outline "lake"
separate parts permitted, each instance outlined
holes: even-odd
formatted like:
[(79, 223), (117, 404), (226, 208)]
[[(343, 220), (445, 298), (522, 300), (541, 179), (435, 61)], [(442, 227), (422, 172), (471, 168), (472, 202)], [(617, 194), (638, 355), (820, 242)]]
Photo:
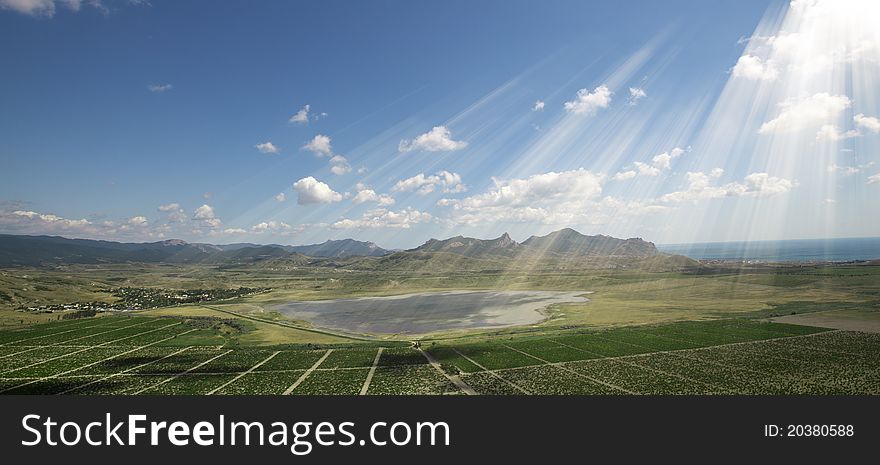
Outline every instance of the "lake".
[(545, 308), (552, 304), (585, 302), (589, 299), (579, 296), (587, 292), (527, 291), (445, 291), (409, 294), (384, 297), (371, 297), (317, 301), (295, 301), (273, 306), (271, 310), (277, 311), (290, 318), (307, 321), (316, 326), (351, 333), (412, 334), (421, 334), (438, 331), (463, 329), (492, 328), (534, 324), (546, 318)]

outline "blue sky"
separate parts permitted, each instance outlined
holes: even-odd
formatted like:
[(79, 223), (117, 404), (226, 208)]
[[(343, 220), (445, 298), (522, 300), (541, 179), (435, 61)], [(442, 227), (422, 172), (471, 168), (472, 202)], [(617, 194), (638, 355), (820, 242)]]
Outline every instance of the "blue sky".
[(877, 77), (877, 9), (868, 2), (752, 1), (585, 2), (581, 1), (309, 2), (105, 1), (0, 0), (3, 71), (0, 75), (0, 232), (141, 241), (173, 238), (209, 242), (307, 243), (345, 237), (375, 241), (385, 247), (414, 247), (429, 238), (462, 234), (493, 238), (508, 230), (516, 240), (568, 226), (585, 232), (674, 242), (880, 235), (878, 195), (880, 102), (870, 83)]

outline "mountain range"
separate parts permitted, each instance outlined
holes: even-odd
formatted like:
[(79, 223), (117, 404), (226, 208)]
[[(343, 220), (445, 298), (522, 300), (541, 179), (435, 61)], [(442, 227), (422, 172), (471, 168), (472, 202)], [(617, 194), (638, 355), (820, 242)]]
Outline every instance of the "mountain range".
[(71, 264), (136, 263), (207, 264), (227, 267), (244, 266), (257, 266), (262, 269), (283, 270), (304, 266), (327, 266), (342, 268), (375, 270), (382, 269), (421, 269), (430, 264), (453, 269), (457, 267), (485, 269), (506, 268), (512, 263), (564, 263), (574, 266), (651, 263), (674, 267), (693, 266), (696, 262), (685, 257), (663, 254), (651, 243), (638, 238), (620, 239), (602, 235), (583, 235), (569, 227), (543, 236), (532, 236), (521, 243), (516, 242), (506, 233), (495, 239), (480, 239), (458, 236), (442, 240), (432, 238), (419, 247), (403, 251), (386, 250), (373, 243), (350, 239), (330, 240), (317, 244), (294, 246), (273, 244), (265, 245), (246, 243), (219, 245), (187, 242), (175, 239), (146, 243), (129, 243), (84, 239), (71, 239), (55, 236), (0, 235), (0, 266), (34, 266)]

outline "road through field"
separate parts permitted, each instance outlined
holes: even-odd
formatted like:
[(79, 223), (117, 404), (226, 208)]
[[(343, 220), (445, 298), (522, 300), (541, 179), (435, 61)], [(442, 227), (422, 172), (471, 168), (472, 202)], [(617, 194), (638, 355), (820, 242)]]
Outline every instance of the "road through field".
[(308, 369), (290, 386), (281, 394), (288, 395), (306, 379), (313, 372), (320, 366), (333, 351), (335, 349), (328, 349), (318, 361), (317, 361)]
[(269, 361), (280, 353), (280, 351), (275, 351), (270, 355), (247, 370), (240, 373), (232, 379), (223, 384), (207, 393), (207, 395), (213, 395), (217, 392), (229, 385), (235, 382), (248, 374), (252, 372), (264, 364)]
[(477, 395), (477, 392), (457, 375), (451, 375), (445, 372), (438, 361), (428, 353), (419, 348), (417, 350), (424, 356), (432, 366), (466, 394), (471, 395)]
[(500, 344), (503, 346), (539, 361), (546, 365), (555, 367), (588, 380), (594, 383), (603, 385), (610, 388), (624, 392), (628, 394), (638, 394), (636, 393), (621, 387), (586, 375), (571, 369), (559, 363), (554, 363), (528, 353), (505, 344)]
[(382, 353), (384, 348), (380, 347), (378, 350), (372, 365), (361, 389), (359, 395), (366, 395), (367, 393), (373, 377), (374, 376)]
[(64, 394), (68, 394), (74, 391), (102, 382), (109, 380), (113, 378), (158, 362), (177, 355), (191, 349), (194, 346), (188, 346), (179, 350), (158, 358), (149, 361), (106, 376), (106, 377), (95, 380), (83, 385), (77, 386), (66, 391), (59, 393), (59, 395)]
[(61, 377), (68, 374), (103, 363), (116, 358), (150, 347), (175, 338), (177, 337), (197, 330), (196, 328), (183, 333), (170, 336), (132, 349), (121, 353), (115, 354), (100, 360), (69, 370), (29, 381), (20, 385), (14, 386), (0, 391), (1, 394), (6, 391), (23, 387), (31, 384), (45, 381), (51, 379)]
[(141, 389), (133, 393), (134, 395), (140, 394), (146, 391), (160, 386), (183, 376), (184, 376), (201, 367), (232, 352), (232, 350), (227, 350), (192, 367), (182, 372), (176, 374), (168, 378), (166, 378), (154, 384)]
[[(39, 365), (62, 358), (67, 357), (96, 348), (108, 346), (114, 343), (148, 334), (166, 329), (173, 326), (176, 326), (183, 323), (177, 322), (161, 327), (113, 340), (60, 355), (43, 360), (20, 367), (4, 371), (0, 374), (6, 374)], [(132, 325), (127, 328), (129, 328), (138, 325)]]

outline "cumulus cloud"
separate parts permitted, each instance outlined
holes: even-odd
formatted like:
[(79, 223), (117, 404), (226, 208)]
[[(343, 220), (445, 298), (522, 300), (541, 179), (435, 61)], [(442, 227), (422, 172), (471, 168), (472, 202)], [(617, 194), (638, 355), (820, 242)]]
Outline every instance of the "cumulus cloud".
[[(60, 3), (72, 11), (79, 11), (82, 4), (82, 0), (0, 0), (0, 9), (6, 9), (33, 16), (53, 17), (56, 11), (56, 3)], [(93, 1), (88, 3), (94, 7), (100, 9), (104, 8), (100, 1)]]
[(565, 102), (564, 107), (567, 112), (578, 114), (593, 115), (600, 109), (607, 108), (610, 104), (613, 93), (609, 89), (606, 85), (600, 85), (591, 92), (587, 89), (583, 88), (578, 91), (574, 100)]
[(17, 210), (12, 212), (11, 211), (13, 217), (31, 220), (49, 225), (58, 227), (62, 229), (68, 229), (81, 227), (91, 225), (91, 221), (84, 219), (73, 220), (64, 218), (53, 214), (44, 214), (32, 211)]
[(331, 156), (332, 154), (331, 138), (329, 136), (318, 134), (301, 148), (310, 151), (321, 156)]
[(854, 115), (853, 120), (856, 126), (863, 128), (875, 133), (880, 133), (880, 121), (877, 117), (873, 117), (867, 116), (862, 113)]
[(850, 176), (858, 173), (861, 171), (861, 167), (846, 166), (842, 166), (835, 164), (833, 164), (828, 167), (828, 173), (840, 173), (845, 176)]
[(296, 181), (293, 185), (293, 190), (298, 193), (297, 203), (301, 205), (338, 202), (342, 200), (343, 195), (331, 189), (327, 184), (320, 181), (311, 176)]
[(215, 218), (215, 214), (213, 209), (214, 208), (206, 204), (204, 204), (197, 208), (194, 213), (194, 218), (202, 220), (203, 219), (208, 219)]
[(240, 228), (227, 228), (221, 231), (221, 233), (225, 235), (240, 235), (245, 234), (248, 232), (244, 229)]
[(837, 126), (829, 124), (825, 124), (816, 132), (816, 141), (837, 141), (860, 136), (861, 134), (856, 130), (849, 130), (845, 132), (841, 131)]
[(121, 236), (142, 238), (163, 237), (163, 233), (169, 229), (168, 225), (162, 225), (151, 227), (146, 217), (142, 216), (136, 216), (116, 222), (110, 220), (94, 221), (85, 218), (77, 219), (66, 218), (53, 214), (21, 209), (7, 210), (0, 208), (0, 231), (18, 234), (39, 234), (62, 235), (69, 237), (94, 237), (117, 238)]
[(146, 217), (142, 216), (137, 216), (130, 218), (127, 222), (127, 224), (131, 226), (136, 226), (140, 227), (145, 226), (149, 223)]
[(329, 160), (331, 167), (330, 169), (333, 174), (338, 175), (342, 175), (351, 172), (352, 168), (345, 157), (341, 155), (335, 155)]
[(776, 79), (779, 74), (775, 64), (772, 60), (765, 61), (757, 56), (747, 54), (740, 57), (735, 65), (731, 70), (732, 75), (738, 78), (742, 78), (750, 80), (758, 80), (771, 81)]
[(629, 87), (629, 94), (630, 94), (628, 102), (629, 105), (633, 106), (637, 105), (638, 101), (646, 97), (647, 95), (644, 89), (636, 87)]
[(602, 190), (602, 177), (582, 168), (576, 170), (538, 174), (522, 179), (503, 180), (493, 177), (494, 188), (485, 193), (465, 198), (461, 201), (460, 206), (473, 208), (492, 207), (505, 205), (516, 206), (527, 206), (536, 202), (561, 198), (572, 198), (576, 197), (589, 198), (599, 195)]
[(596, 218), (587, 218), (590, 209), (598, 203), (602, 188), (603, 177), (582, 168), (575, 170), (543, 173), (524, 178), (505, 180), (493, 178), (493, 187), (482, 193), (458, 200), (446, 198), (437, 201), (438, 206), (452, 208), (451, 221), (455, 224), (470, 224), (500, 222), (532, 222), (550, 224), (577, 224), (583, 221), (592, 222)]
[(868, 177), (868, 184), (871, 184), (880, 183), (880, 172), (878, 172), (878, 173)]
[(207, 204), (204, 204), (195, 210), (193, 218), (198, 221), (212, 228), (217, 228), (222, 225), (222, 221), (216, 217), (213, 207)]
[(272, 221), (263, 222), (253, 225), (250, 229), (251, 233), (260, 234), (264, 233), (279, 234), (294, 233), (301, 232), (302, 228), (293, 226), (281, 221), (270, 220)]
[(356, 187), (357, 191), (356, 195), (352, 199), (352, 203), (359, 204), (367, 202), (375, 202), (382, 206), (389, 206), (395, 203), (394, 198), (386, 194), (378, 194), (372, 189), (362, 183), (358, 183)]
[(429, 176), (420, 173), (412, 177), (398, 181), (391, 189), (394, 192), (411, 192), (416, 191), (421, 195), (426, 195), (435, 191), (438, 186), (443, 193), (458, 193), (467, 191), (467, 186), (462, 183), (461, 176), (457, 173), (446, 171), (445, 170)]
[(601, 198), (603, 177), (582, 168), (575, 170), (543, 173), (523, 178), (504, 180), (493, 178), (493, 186), (482, 193), (461, 199), (439, 199), (437, 206), (452, 208), (448, 220), (452, 225), (470, 225), (501, 222), (559, 224), (571, 225), (580, 224), (597, 224), (608, 221), (621, 208), (643, 211), (640, 206), (609, 198)]
[(773, 119), (762, 124), (758, 132), (762, 134), (789, 133), (805, 130), (819, 130), (823, 126), (837, 119), (842, 112), (851, 106), (852, 102), (846, 95), (832, 95), (828, 93), (817, 93), (809, 97), (798, 100), (791, 100), (781, 103), (779, 114)]
[(151, 92), (156, 93), (160, 93), (165, 92), (172, 89), (174, 87), (170, 84), (165, 83), (167, 84), (152, 84), (148, 85), (148, 90)]
[(676, 147), (671, 150), (657, 155), (653, 157), (650, 164), (638, 161), (633, 163), (634, 169), (618, 172), (612, 178), (613, 180), (620, 181), (631, 179), (637, 176), (647, 176), (652, 177), (660, 175), (661, 172), (670, 168), (672, 161), (684, 154), (685, 150), (679, 147)]
[(724, 171), (720, 169), (716, 169), (709, 173), (701, 172), (688, 172), (686, 176), (688, 185), (687, 189), (666, 194), (659, 198), (659, 202), (674, 203), (731, 197), (763, 197), (788, 192), (796, 185), (793, 181), (783, 178), (770, 176), (768, 173), (758, 172), (747, 175), (742, 182), (733, 182), (718, 186), (714, 185), (714, 180), (720, 177)]
[(652, 158), (652, 165), (657, 168), (662, 170), (669, 169), (673, 160), (681, 156), (686, 151), (679, 147), (674, 147), (671, 151), (662, 153), (657, 155)]
[(185, 212), (181, 206), (177, 203), (170, 203), (165, 205), (160, 205), (157, 209), (161, 212), (166, 213), (168, 221), (173, 223), (182, 222), (186, 220), (186, 216)]
[(543, 111), (545, 107), (545, 102), (541, 100), (537, 100), (534, 105), (532, 109), (532, 111)]
[(278, 202), (283, 202), (287, 200), (286, 194), (283, 192), (281, 192), (274, 196), (274, 199)]
[(436, 126), (426, 133), (422, 134), (411, 140), (401, 140), (398, 148), (400, 152), (421, 151), (433, 152), (446, 151), (455, 151), (467, 147), (468, 143), (465, 141), (457, 141), (452, 139), (449, 129), (444, 126)]
[(344, 218), (332, 224), (330, 228), (337, 229), (383, 228), (393, 228), (408, 229), (415, 224), (428, 222), (432, 220), (433, 216), (428, 213), (409, 208), (397, 211), (393, 211), (383, 208), (379, 208), (366, 212), (361, 218), (355, 219), (350, 219)]
[(279, 152), (279, 148), (269, 141), (267, 141), (263, 143), (256, 144), (255, 147), (259, 152), (269, 154), (274, 154)]
[(290, 123), (304, 124), (308, 123), (309, 117), (310, 105), (306, 104), (299, 110), (293, 115), (289, 119)]
[(633, 170), (627, 170), (629, 171), (624, 171), (616, 173), (612, 178), (613, 180), (618, 181), (622, 181), (634, 178), (639, 174)]

